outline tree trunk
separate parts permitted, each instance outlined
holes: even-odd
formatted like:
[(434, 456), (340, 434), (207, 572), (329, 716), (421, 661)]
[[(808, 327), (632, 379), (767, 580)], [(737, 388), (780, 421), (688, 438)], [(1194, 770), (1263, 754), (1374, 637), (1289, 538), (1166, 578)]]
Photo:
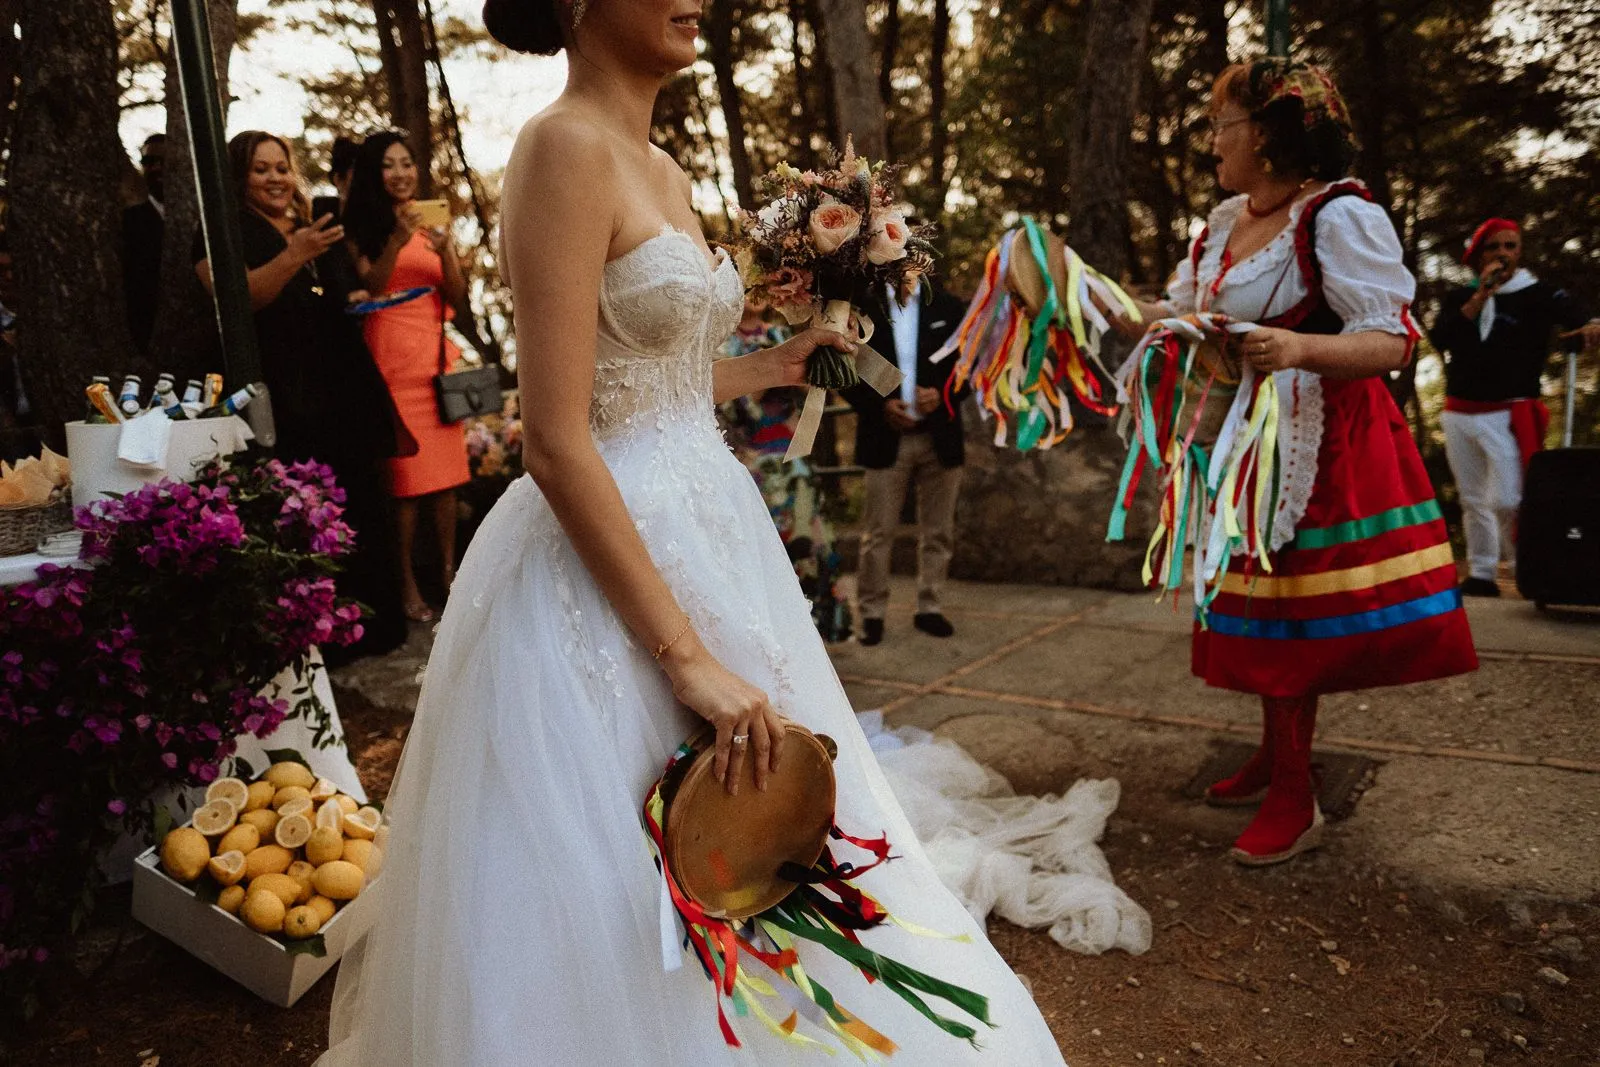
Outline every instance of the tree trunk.
[(865, 0), (816, 0), (822, 38), (826, 46), (828, 72), (838, 113), (835, 137), (841, 150), (847, 136), (852, 138), (857, 154), (872, 159), (884, 159), (887, 151), (885, 109), (875, 81), (871, 51), (871, 38), (867, 28)]
[(893, 109), (893, 75), (900, 34), (900, 15), (899, 0), (887, 0), (887, 7), (883, 26), (878, 89), (885, 112), (885, 158), (892, 157), (893, 130), (887, 120), (888, 113)]
[[(214, 304), (197, 281), (192, 253), (195, 235), (201, 232), (201, 217), (189, 133), (174, 49), (169, 49), (165, 77), (167, 123), (163, 189), (165, 214), (158, 307), (150, 347), (150, 361), (144, 371), (164, 370), (173, 372), (180, 388), (185, 380), (217, 368), (218, 326)], [(220, 99), (225, 117), (229, 101), (228, 70), (237, 30), (237, 0), (208, 0), (207, 13)]]
[(16, 97), (16, 78), (18, 70), (18, 43), (12, 31), (18, 16), (18, 0), (0, 0), (0, 39), (0, 148), (9, 144), (15, 118), (12, 106)]
[(1203, 0), (1198, 13), (1198, 23), (1204, 35), (1203, 40), (1197, 51), (1203, 73), (1212, 78), (1221, 73), (1229, 63), (1228, 35), (1229, 21), (1227, 10), (1227, 0)]
[(430, 95), (427, 77), (427, 39), (418, 0), (372, 0), (379, 41), (381, 61), (388, 89), (390, 121), (410, 134), (409, 143), (418, 171), (418, 197), (431, 197), (433, 186), (433, 140)]
[(947, 100), (946, 62), (951, 22), (948, 0), (935, 0), (931, 39), (928, 81), (930, 94), (930, 118), (928, 190), (923, 199), (925, 211), (932, 221), (942, 216), (949, 180), (949, 130), (945, 115)]
[(1084, 61), (1076, 84), (1068, 179), (1070, 223), (1066, 239), (1088, 262), (1112, 276), (1120, 276), (1128, 266), (1126, 196), (1130, 133), (1145, 57), (1146, 41), (1153, 0), (1131, 0), (1125, 3), (1095, 0), (1089, 10)]
[(708, 6), (704, 16), (708, 57), (714, 69), (719, 103), (725, 122), (735, 190), (739, 206), (749, 210), (754, 208), (753, 170), (746, 134), (742, 93), (735, 80), (735, 57), (734, 32), (742, 13), (741, 5), (734, 3), (720, 3)]
[(1362, 0), (1357, 13), (1360, 30), (1360, 74), (1354, 78), (1356, 93), (1356, 105), (1351, 109), (1362, 150), (1357, 165), (1358, 175), (1367, 185), (1378, 203), (1388, 210), (1393, 208), (1389, 161), (1385, 136), (1390, 110), (1394, 102), (1383, 12), (1374, 0)]
[(94, 373), (115, 375), (131, 366), (135, 351), (126, 321), (118, 250), (120, 246), (117, 39), (111, 6), (103, 0), (25, 0), (16, 12), (22, 30), (16, 65), (20, 83), (12, 147), (9, 225), (17, 284), (18, 350), (24, 385), (49, 444), (64, 451), (63, 422), (83, 417), (84, 389)]

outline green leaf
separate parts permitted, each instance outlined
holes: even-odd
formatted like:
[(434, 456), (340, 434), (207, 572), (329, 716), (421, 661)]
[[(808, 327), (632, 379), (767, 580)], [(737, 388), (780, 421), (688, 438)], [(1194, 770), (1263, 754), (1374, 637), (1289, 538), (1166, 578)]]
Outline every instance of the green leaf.
[(231, 771), (233, 776), (238, 777), (248, 782), (255, 779), (256, 773), (251, 763), (241, 757), (235, 756), (232, 761)]
[(290, 955), (307, 955), (317, 958), (324, 958), (327, 954), (325, 939), (320, 933), (309, 938), (296, 940), (288, 940), (284, 942), (286, 950)]
[(153, 815), (153, 837), (158, 844), (163, 841), (165, 837), (173, 827), (174, 819), (170, 810), (164, 805), (157, 805)]

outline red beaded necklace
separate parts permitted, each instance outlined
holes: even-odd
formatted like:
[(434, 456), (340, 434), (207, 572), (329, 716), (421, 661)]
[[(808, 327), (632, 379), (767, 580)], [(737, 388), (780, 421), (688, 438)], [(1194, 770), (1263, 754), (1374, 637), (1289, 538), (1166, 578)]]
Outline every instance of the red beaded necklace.
[(1246, 209), (1253, 218), (1266, 218), (1276, 213), (1292, 202), (1313, 180), (1307, 179), (1294, 188), (1281, 199), (1265, 210), (1256, 208), (1252, 200), (1247, 196)]

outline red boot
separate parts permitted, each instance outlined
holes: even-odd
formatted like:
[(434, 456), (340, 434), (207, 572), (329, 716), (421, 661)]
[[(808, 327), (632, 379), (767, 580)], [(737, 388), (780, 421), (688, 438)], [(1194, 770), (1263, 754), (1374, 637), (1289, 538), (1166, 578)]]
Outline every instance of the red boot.
[(1317, 700), (1314, 696), (1295, 699), (1264, 698), (1265, 713), (1272, 722), (1273, 742), (1270, 785), (1257, 815), (1236, 842), (1231, 854), (1236, 861), (1248, 866), (1264, 866), (1282, 862), (1321, 845), (1324, 822), (1316, 801), (1310, 763), (1312, 737), (1314, 732)]
[(1266, 793), (1271, 777), (1274, 725), (1273, 717), (1269, 712), (1268, 698), (1263, 698), (1262, 719), (1262, 739), (1260, 747), (1235, 774), (1207, 787), (1204, 796), (1206, 804), (1216, 807), (1244, 807), (1259, 804)]

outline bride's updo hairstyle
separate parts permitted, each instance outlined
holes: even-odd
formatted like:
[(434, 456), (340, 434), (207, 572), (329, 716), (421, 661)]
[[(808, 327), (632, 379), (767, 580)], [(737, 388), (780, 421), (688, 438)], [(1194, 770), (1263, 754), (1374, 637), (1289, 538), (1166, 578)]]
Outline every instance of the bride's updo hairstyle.
[(555, 56), (564, 46), (562, 25), (555, 0), (485, 0), (482, 16), (486, 29), (495, 40), (511, 50), (534, 55)]

